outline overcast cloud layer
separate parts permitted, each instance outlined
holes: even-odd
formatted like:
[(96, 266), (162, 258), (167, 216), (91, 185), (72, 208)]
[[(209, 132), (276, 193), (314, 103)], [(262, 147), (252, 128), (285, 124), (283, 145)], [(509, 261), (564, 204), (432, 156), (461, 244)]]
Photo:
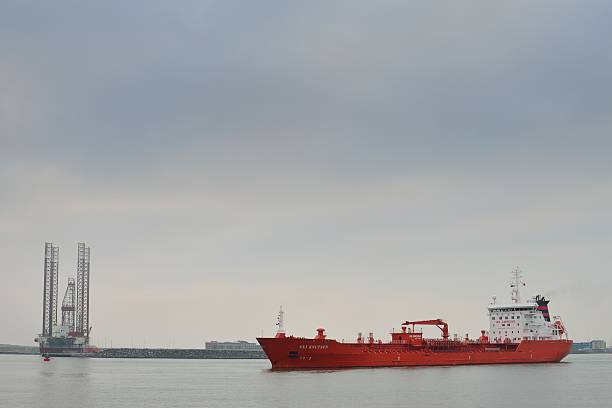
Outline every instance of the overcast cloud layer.
[(391, 1), (256, 1), (106, 1), (88, 5), (81, 1), (1, 1), (0, 8), (0, 343), (30, 344), (40, 330), (44, 241), (59, 245), (61, 286), (75, 273), (77, 240), (91, 245), (93, 335), (98, 345), (201, 346), (204, 340), (246, 338), (273, 333), (276, 311), (281, 303), (287, 311), (288, 331), (309, 336), (322, 324), (332, 337), (347, 338), (372, 330), (379, 336), (406, 319), (447, 318), (452, 332), (477, 334), (487, 324), (486, 307), (492, 295), (509, 300), (509, 272), (517, 264), (526, 272), (527, 294), (549, 294), (553, 313), (562, 315), (573, 339), (610, 338), (612, 244), (612, 5), (602, 1), (423, 2)]

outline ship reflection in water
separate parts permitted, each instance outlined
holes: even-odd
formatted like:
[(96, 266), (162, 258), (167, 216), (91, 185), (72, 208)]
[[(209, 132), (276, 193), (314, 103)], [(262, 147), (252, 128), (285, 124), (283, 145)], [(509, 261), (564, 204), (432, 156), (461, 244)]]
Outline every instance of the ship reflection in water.
[(85, 406), (114, 408), (211, 407), (219, 408), (344, 407), (364, 408), (381, 407), (438, 407), (469, 408), (480, 407), (513, 408), (517, 406), (566, 408), (585, 407), (608, 407), (610, 396), (609, 384), (612, 377), (612, 354), (570, 355), (562, 364), (496, 365), (441, 367), (407, 367), (371, 369), (270, 370), (268, 360), (252, 360), (85, 359), (53, 358), (51, 363), (42, 363), (34, 356), (0, 355), (0, 406), (5, 407), (81, 407)]

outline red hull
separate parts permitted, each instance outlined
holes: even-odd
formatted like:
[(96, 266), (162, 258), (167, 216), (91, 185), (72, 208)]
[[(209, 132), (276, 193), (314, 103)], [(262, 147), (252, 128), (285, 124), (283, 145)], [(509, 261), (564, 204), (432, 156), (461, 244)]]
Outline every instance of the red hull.
[(432, 341), (425, 346), (416, 348), (406, 344), (380, 343), (340, 343), (334, 340), (288, 337), (284, 338), (257, 338), (272, 365), (272, 368), (292, 369), (303, 368), (387, 367), (402, 366), (433, 366), (522, 363), (542, 363), (559, 362), (569, 353), (572, 345), (572, 340), (525, 340), (517, 344), (504, 344), (452, 341)]

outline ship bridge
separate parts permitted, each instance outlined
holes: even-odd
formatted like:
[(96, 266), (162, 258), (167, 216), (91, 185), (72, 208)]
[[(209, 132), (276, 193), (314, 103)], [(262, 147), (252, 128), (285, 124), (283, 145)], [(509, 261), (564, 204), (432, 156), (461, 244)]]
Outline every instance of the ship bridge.
[(522, 276), (518, 268), (513, 271), (512, 292), (512, 303), (496, 304), (496, 298), (493, 298), (493, 303), (488, 306), (490, 328), (489, 335), (492, 342), (506, 342), (517, 343), (523, 340), (547, 340), (560, 339), (565, 331), (559, 317), (555, 317), (554, 322), (551, 322), (548, 307), (549, 300), (539, 295), (531, 298), (527, 301), (521, 301), (520, 288), (525, 285), (521, 280)]

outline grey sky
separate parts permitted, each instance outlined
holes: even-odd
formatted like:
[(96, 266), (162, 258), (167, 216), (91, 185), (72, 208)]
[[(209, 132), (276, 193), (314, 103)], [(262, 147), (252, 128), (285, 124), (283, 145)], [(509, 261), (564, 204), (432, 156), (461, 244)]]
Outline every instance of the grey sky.
[(428, 2), (238, 1), (44, 2), (4, 0), (0, 5), (0, 268), (0, 342), (29, 343), (40, 328), (43, 244), (49, 240), (60, 246), (61, 282), (75, 273), (77, 240), (92, 247), (92, 321), (96, 343), (196, 346), (206, 339), (253, 338), (262, 331), (271, 335), (278, 304), (285, 306), (289, 331), (309, 336), (323, 324), (333, 337), (348, 338), (374, 329), (378, 337), (407, 318), (448, 318), (452, 332), (475, 334), (487, 325), (485, 308), (492, 294), (507, 299), (509, 272), (517, 263), (525, 270), (529, 293), (550, 295), (552, 312), (562, 314), (575, 340), (612, 336), (606, 312), (612, 309), (612, 210), (612, 5), (596, 1)]

